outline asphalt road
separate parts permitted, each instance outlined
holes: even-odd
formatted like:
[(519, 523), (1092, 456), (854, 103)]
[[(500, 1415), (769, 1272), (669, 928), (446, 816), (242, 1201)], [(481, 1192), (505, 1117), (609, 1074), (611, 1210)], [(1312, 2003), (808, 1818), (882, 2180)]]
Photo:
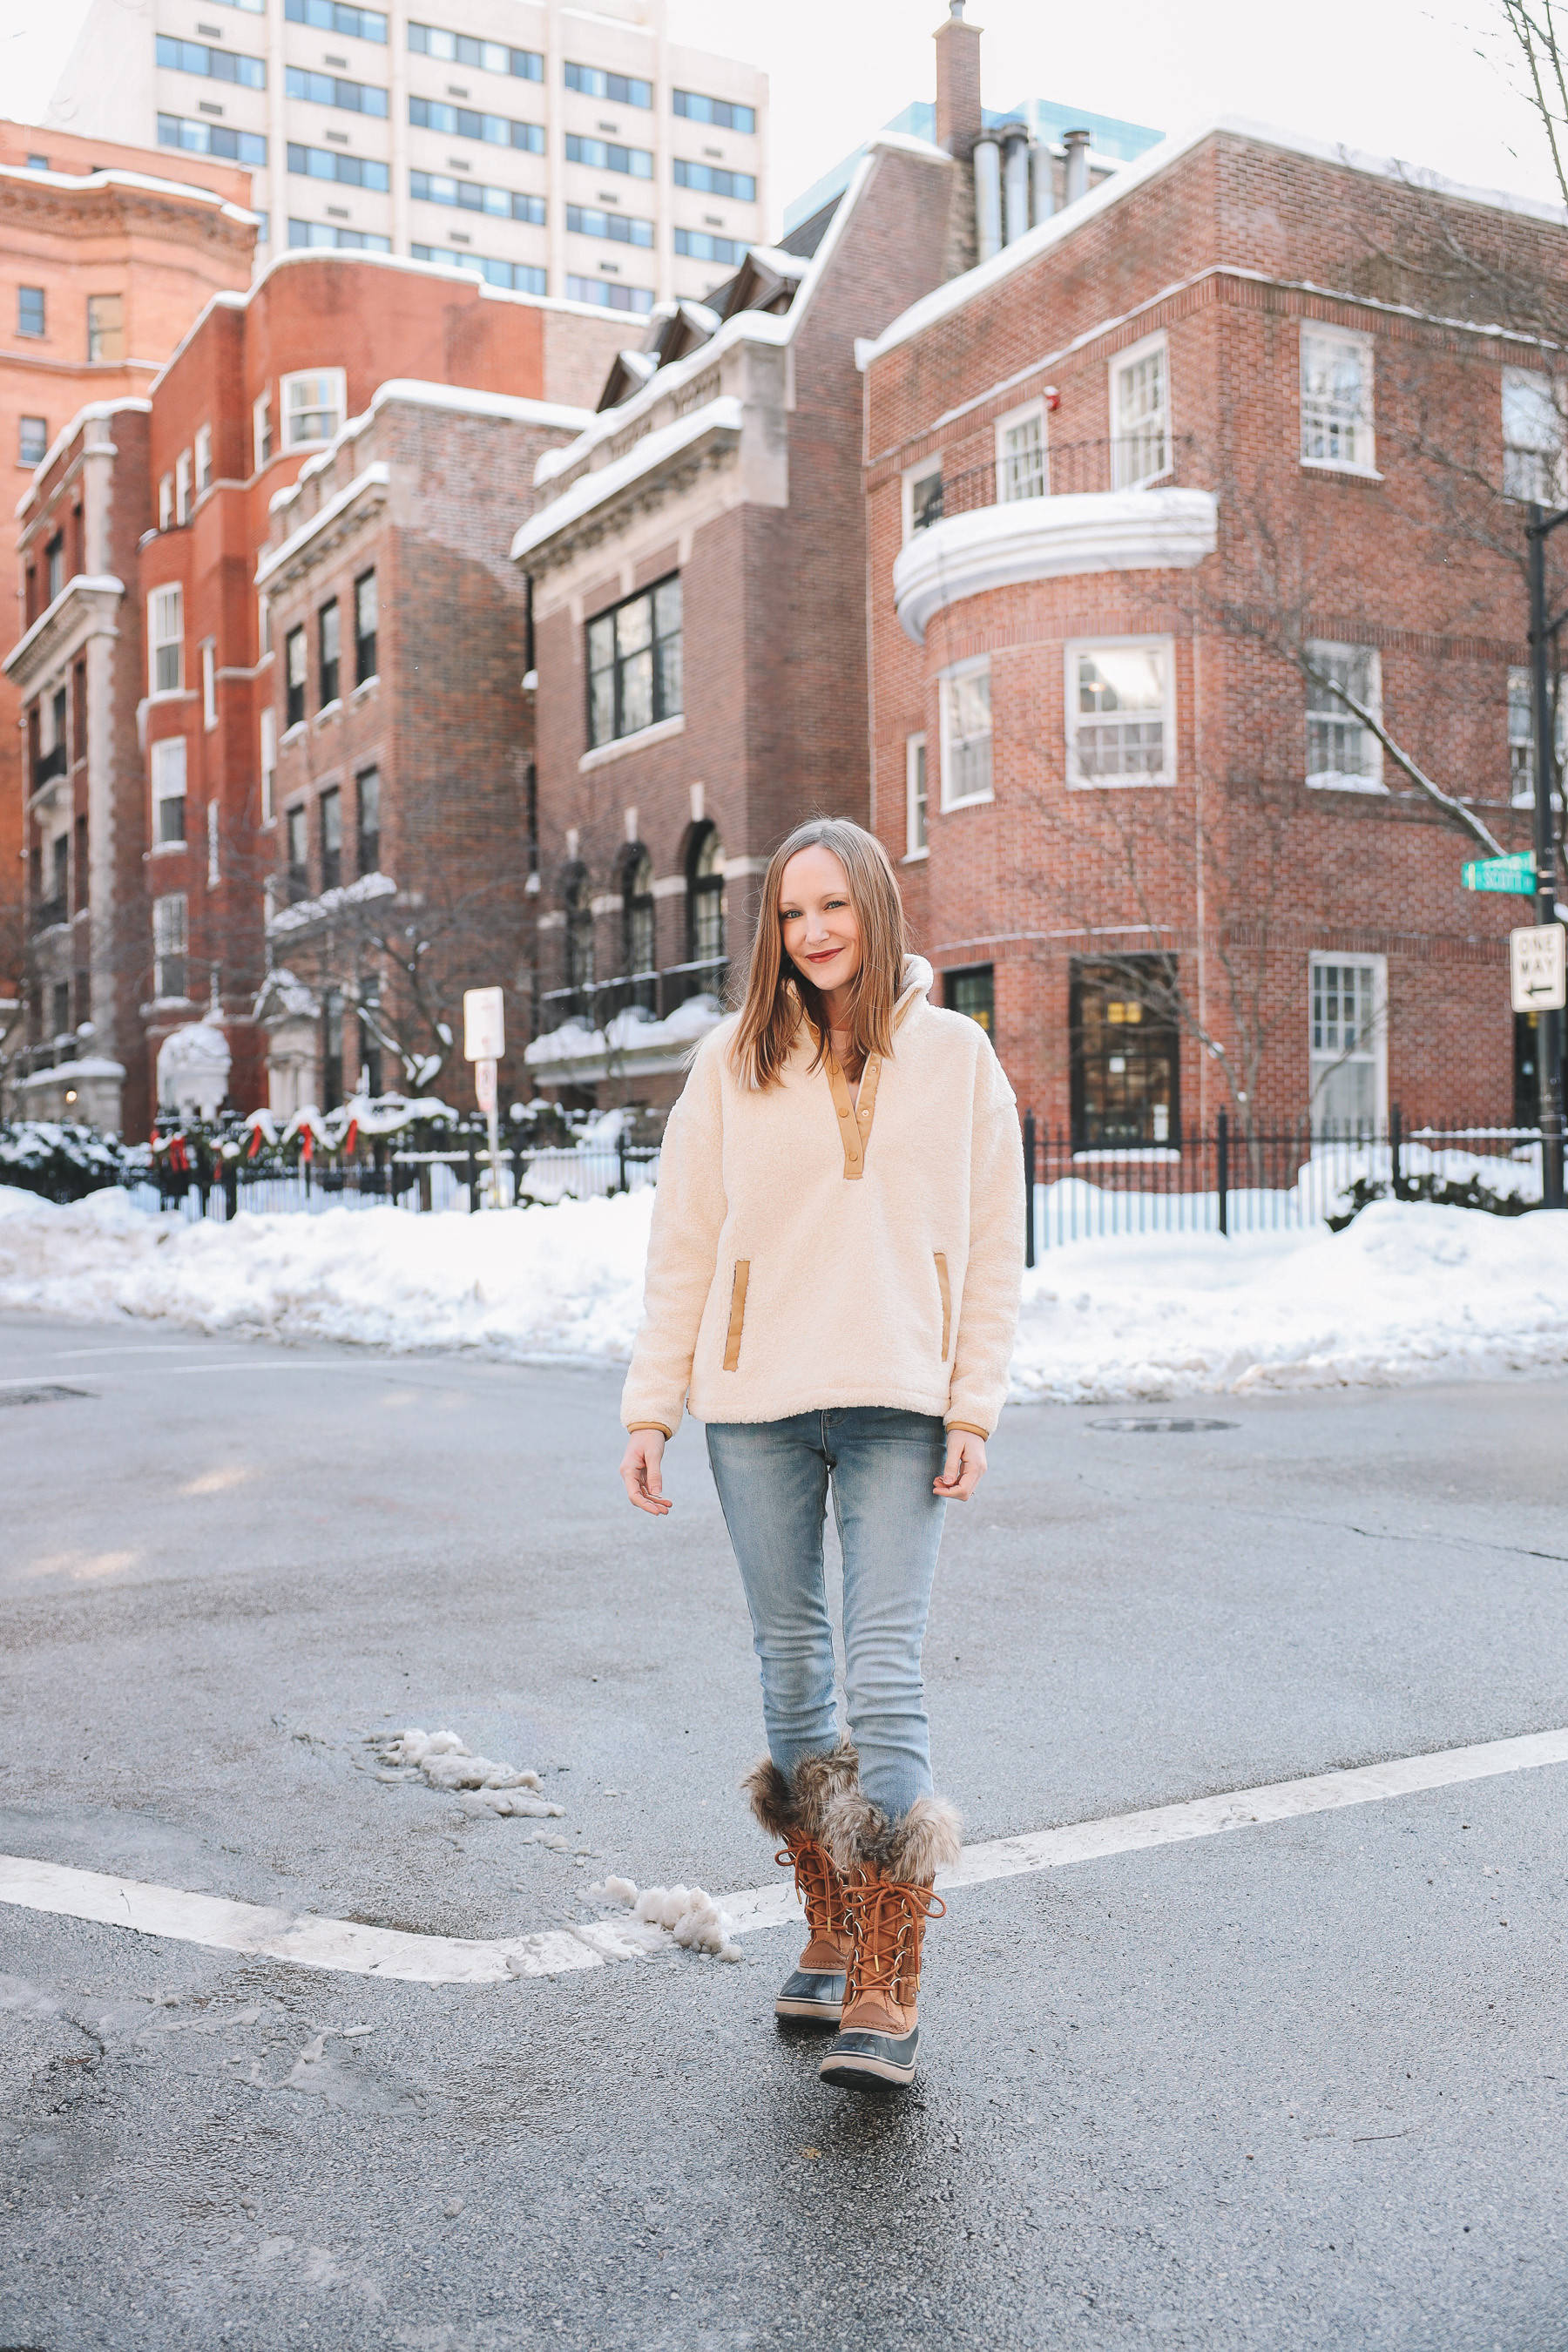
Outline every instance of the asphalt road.
[[(99, 2347), (670, 2347), (990, 2346), (1538, 2352), (1568, 2346), (1568, 2054), (1563, 2031), (1568, 1768), (1550, 1768), (958, 1891), (929, 1938), (923, 2075), (906, 2098), (859, 2102), (818, 2084), (816, 2044), (774, 2031), (770, 1997), (795, 1948), (787, 1929), (748, 1937), (742, 1967), (687, 1954), (482, 1990), (366, 1981), (0, 1906), (0, 2352)], [(734, 1790), (761, 1742), (749, 1633), (696, 1431), (670, 1449), (671, 1519), (635, 1519), (619, 1496), (614, 1379), (445, 1358), (405, 1360), (13, 1318), (0, 1326), (0, 1396), (47, 1381), (81, 1393), (0, 1410), (0, 1852), (427, 1933), (517, 1934), (580, 1917), (592, 1878), (747, 1888), (776, 1874)], [(1010, 1412), (977, 1501), (951, 1517), (927, 1656), (938, 1772), (977, 1840), (1568, 1723), (1563, 1383), (1204, 1402), (1222, 1431), (1118, 1433), (1104, 1409)], [(424, 1784), (379, 1780), (368, 1734), (412, 1722), (543, 1773), (561, 1822), (477, 1819)]]

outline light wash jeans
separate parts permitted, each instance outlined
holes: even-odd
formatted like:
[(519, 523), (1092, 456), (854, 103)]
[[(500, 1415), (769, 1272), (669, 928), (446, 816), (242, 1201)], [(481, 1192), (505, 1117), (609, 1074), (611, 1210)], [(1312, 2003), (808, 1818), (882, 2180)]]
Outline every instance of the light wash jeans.
[(843, 1559), (847, 1722), (859, 1751), (861, 1787), (892, 1822), (931, 1787), (921, 1654), (945, 1511), (931, 1485), (945, 1465), (946, 1433), (942, 1419), (893, 1409), (862, 1407), (816, 1411), (767, 1423), (708, 1423), (708, 1452), (751, 1612), (762, 1678), (764, 1720), (772, 1759), (784, 1771), (836, 1745), (835, 1656), (825, 1585), (823, 1534), (830, 1483)]

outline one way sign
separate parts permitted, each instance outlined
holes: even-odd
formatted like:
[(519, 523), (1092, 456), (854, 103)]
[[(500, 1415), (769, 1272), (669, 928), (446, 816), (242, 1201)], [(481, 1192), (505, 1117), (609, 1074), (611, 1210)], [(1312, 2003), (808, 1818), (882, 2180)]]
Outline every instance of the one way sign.
[(1512, 1008), (1517, 1013), (1563, 1008), (1568, 1000), (1568, 962), (1564, 951), (1568, 935), (1561, 922), (1554, 921), (1510, 931), (1510, 968)]

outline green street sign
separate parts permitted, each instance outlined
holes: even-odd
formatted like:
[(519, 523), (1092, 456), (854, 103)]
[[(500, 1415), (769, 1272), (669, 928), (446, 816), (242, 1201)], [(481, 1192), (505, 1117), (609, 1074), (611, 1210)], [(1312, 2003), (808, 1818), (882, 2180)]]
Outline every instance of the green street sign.
[(1462, 868), (1463, 887), (1472, 890), (1533, 896), (1537, 887), (1533, 851), (1500, 857), (1467, 862)]

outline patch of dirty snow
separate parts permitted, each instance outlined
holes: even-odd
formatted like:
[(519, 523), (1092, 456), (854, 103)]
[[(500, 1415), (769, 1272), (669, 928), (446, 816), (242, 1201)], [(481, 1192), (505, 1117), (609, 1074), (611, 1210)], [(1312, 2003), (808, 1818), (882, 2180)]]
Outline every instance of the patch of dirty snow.
[(735, 1941), (732, 1926), (715, 1898), (700, 1887), (659, 1886), (638, 1890), (634, 1882), (617, 1877), (609, 1877), (588, 1887), (588, 1895), (619, 1902), (631, 1910), (635, 1920), (667, 1932), (671, 1942), (684, 1948), (708, 1952), (724, 1960), (738, 1961), (744, 1957)]
[(486, 1810), (497, 1815), (537, 1818), (563, 1817), (564, 1808), (532, 1793), (542, 1787), (540, 1773), (475, 1756), (454, 1731), (430, 1733), (412, 1727), (400, 1733), (372, 1736), (368, 1743), (384, 1761), (380, 1777), (387, 1780), (423, 1778), (433, 1789), (467, 1797), (469, 1810)]

